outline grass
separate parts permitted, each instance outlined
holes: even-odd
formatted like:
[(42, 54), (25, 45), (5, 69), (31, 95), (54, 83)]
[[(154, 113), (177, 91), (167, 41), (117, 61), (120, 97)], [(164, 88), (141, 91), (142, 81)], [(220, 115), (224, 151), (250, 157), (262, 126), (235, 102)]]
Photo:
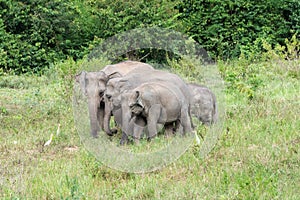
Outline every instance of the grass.
[[(226, 63), (219, 63), (219, 68), (226, 83), (226, 115), (225, 128), (215, 147), (205, 159), (199, 155), (200, 146), (194, 145), (182, 156), (175, 162), (158, 171), (144, 174), (135, 174), (116, 171), (105, 166), (89, 153), (81, 143), (75, 128), (71, 101), (70, 88), (65, 86), (70, 80), (31, 76), (12, 76), (8, 75), (0, 77), (0, 195), (0, 199), (296, 199), (300, 199), (300, 193), (297, 187), (300, 183), (300, 134), (300, 121), (299, 117), (300, 101), (299, 61), (289, 61), (253, 63), (249, 65), (241, 61)], [(55, 134), (51, 144), (46, 147), (42, 146), (49, 138), (51, 133)], [(60, 134), (56, 135), (58, 124), (62, 124)]]

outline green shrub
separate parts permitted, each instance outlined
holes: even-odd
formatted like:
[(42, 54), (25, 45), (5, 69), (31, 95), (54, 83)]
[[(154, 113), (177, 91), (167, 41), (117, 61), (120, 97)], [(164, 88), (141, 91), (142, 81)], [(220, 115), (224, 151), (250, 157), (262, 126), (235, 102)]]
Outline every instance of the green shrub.
[(40, 0), (17, 1), (11, 0), (0, 0), (0, 34), (1, 38), (0, 51), (0, 67), (6, 70), (13, 70), (17, 73), (32, 72), (39, 72), (43, 69), (48, 67), (53, 63), (71, 57), (75, 60), (79, 59), (88, 53), (89, 47), (97, 45), (98, 41), (109, 37), (121, 32), (139, 27), (146, 27), (151, 25), (155, 25), (165, 27), (174, 27), (176, 18), (174, 7), (175, 3), (171, 1), (133, 1), (125, 2), (121, 0), (115, 1), (106, 0), (102, 1), (91, 0), (87, 1), (82, 1), (56, 0), (52, 1)]
[(0, 48), (0, 53), (6, 56), (0, 60), (0, 67), (9, 70), (13, 70), (17, 73), (31, 72), (38, 72), (52, 63), (61, 59), (65, 59), (67, 55), (70, 55), (76, 59), (81, 56), (79, 52), (77, 52), (86, 41), (90, 41), (90, 38), (80, 36), (80, 28), (74, 19), (78, 16), (78, 11), (72, 2), (65, 0), (45, 1), (47, 0), (30, 0), (28, 1), (0, 0), (0, 17), (1, 15), (0, 28), (1, 41)]
[[(54, 63), (64, 60), (70, 57), (76, 61), (88, 54), (90, 50), (102, 41), (116, 34), (134, 29), (155, 26), (171, 29), (182, 32), (194, 39), (210, 52), (211, 56), (216, 59), (238, 58), (241, 54), (247, 56), (253, 56), (255, 51), (258, 55), (265, 50), (264, 42), (270, 44), (273, 50), (277, 44), (284, 46), (286, 38), (291, 38), (293, 34), (299, 39), (300, 27), (300, 2), (296, 0), (286, 0), (246, 1), (242, 0), (230, 1), (217, 0), (183, 1), (173, 0), (159, 1), (161, 0), (145, 1), (135, 0), (131, 1), (115, 0), (88, 0), (84, 1), (56, 0), (51, 1), (41, 0), (0, 0), (0, 67), (4, 71), (13, 71), (18, 74), (28, 72), (39, 73)], [(130, 58), (146, 61), (166, 62), (166, 52), (162, 50), (142, 49), (143, 50), (130, 52), (119, 59)]]
[(256, 51), (252, 51), (246, 56), (243, 54), (237, 59), (227, 62), (219, 61), (218, 65), (222, 75), (227, 85), (227, 91), (233, 91), (238, 92), (244, 95), (250, 100), (254, 98), (257, 90), (264, 86), (266, 75), (262, 76), (261, 74), (267, 74), (271, 77), (275, 77), (280, 74), (291, 77), (296, 79), (300, 79), (299, 51), (300, 44), (300, 40), (296, 38), (295, 34), (290, 40), (286, 39), (284, 45), (277, 44), (274, 48), (267, 41), (262, 41), (263, 51), (259, 55)]
[(300, 17), (299, 11), (300, 9), (300, 2), (296, 0), (278, 0), (256, 1), (249, 1), (239, 0), (235, 1), (223, 0), (201, 0), (199, 1), (182, 1), (182, 3), (178, 4), (177, 8), (181, 14), (179, 18), (183, 23), (184, 31), (191, 36), (202, 45), (206, 50), (210, 51), (213, 57), (218, 57), (223, 59), (230, 58), (236, 58), (243, 52), (244, 54), (249, 52), (253, 47), (257, 49), (258, 53), (263, 49), (260, 41), (265, 40), (273, 46), (278, 43), (282, 45), (286, 38), (291, 38), (294, 33), (299, 33)]

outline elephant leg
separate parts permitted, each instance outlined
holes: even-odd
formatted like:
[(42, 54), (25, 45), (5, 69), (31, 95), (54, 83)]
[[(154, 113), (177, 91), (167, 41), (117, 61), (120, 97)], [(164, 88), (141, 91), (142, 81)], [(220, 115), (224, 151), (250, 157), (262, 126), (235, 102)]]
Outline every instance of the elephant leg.
[(98, 106), (98, 102), (94, 101), (89, 101), (89, 106), (88, 104), (89, 111), (90, 123), (91, 129), (91, 133), (92, 137), (97, 138), (98, 136), (98, 131), (100, 130), (98, 118), (98, 111), (99, 107)]
[(133, 136), (135, 143), (139, 143), (139, 141), (141, 138), (143, 134), (146, 123), (144, 119), (142, 117), (136, 116), (134, 121), (133, 128)]
[(175, 133), (179, 133), (177, 134), (182, 135), (184, 134), (182, 125), (181, 124), (180, 120), (176, 120), (175, 123), (175, 128), (174, 129)]
[(100, 129), (103, 130), (104, 130), (104, 115), (105, 111), (104, 108), (105, 110), (104, 106), (104, 102), (101, 102), (97, 112), (97, 118), (99, 122)]
[(147, 120), (149, 136), (148, 134), (148, 140), (150, 140), (156, 136), (157, 134), (157, 123), (159, 120), (161, 112), (161, 106), (157, 104), (156, 105), (152, 105), (149, 110)]
[(186, 108), (182, 108), (181, 110), (181, 114), (180, 121), (183, 128), (183, 136), (186, 133), (191, 133), (192, 131), (192, 126), (189, 113), (187, 109)]
[(116, 134), (118, 132), (118, 128), (116, 127), (121, 127), (122, 121), (122, 109), (120, 108), (121, 109), (117, 109), (113, 111), (114, 121), (115, 127), (113, 128), (111, 128), (111, 132), (114, 134)]
[(188, 114), (191, 126), (192, 129), (196, 128), (195, 127), (193, 123), (191, 111), (191, 107), (189, 104), (188, 109)]
[(122, 111), (122, 137), (120, 143), (121, 145), (125, 145), (123, 144), (128, 143), (128, 135), (132, 135), (133, 129), (133, 127), (130, 127), (130, 122), (132, 117), (129, 106), (125, 103), (123, 103), (121, 107)]
[(174, 127), (173, 123), (167, 123), (167, 125), (166, 123), (164, 127), (165, 129), (165, 136), (168, 138), (173, 135), (173, 131)]
[(108, 134), (106, 135), (112, 136), (113, 134), (110, 128), (110, 121), (111, 117), (112, 107), (111, 103), (107, 101), (105, 101), (105, 105), (104, 118), (104, 131)]

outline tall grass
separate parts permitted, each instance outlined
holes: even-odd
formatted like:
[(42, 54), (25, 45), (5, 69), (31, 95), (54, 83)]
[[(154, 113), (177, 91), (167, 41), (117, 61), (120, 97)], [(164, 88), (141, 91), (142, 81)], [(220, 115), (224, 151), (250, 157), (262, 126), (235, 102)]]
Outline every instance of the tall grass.
[[(38, 77), (32, 76), (0, 75), (0, 84), (0, 198), (5, 199), (154, 199), (300, 199), (300, 193), (296, 185), (300, 185), (300, 138), (299, 134), (300, 126), (299, 114), (300, 106), (299, 60), (286, 61), (281, 60), (250, 63), (242, 59), (234, 62), (219, 62), (218, 67), (226, 84), (226, 103), (227, 107), (225, 128), (214, 149), (205, 159), (199, 155), (199, 146), (193, 145), (179, 160), (156, 172), (144, 174), (134, 174), (115, 171), (105, 166), (94, 158), (83, 146), (75, 129), (71, 100), (72, 94), (72, 78), (77, 69), (79, 64), (72, 61), (68, 61), (59, 65), (46, 75)], [(52, 132), (55, 137), (49, 146), (44, 147), (44, 143), (49, 139)], [(60, 134), (55, 134), (60, 123)], [(66, 69), (71, 71), (62, 71)]]

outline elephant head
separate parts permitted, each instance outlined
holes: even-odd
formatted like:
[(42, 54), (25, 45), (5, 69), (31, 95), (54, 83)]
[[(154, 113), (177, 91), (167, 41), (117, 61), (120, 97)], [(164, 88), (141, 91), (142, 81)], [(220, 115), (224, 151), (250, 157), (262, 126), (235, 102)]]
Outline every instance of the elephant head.
[(97, 137), (97, 132), (101, 129), (99, 128), (103, 128), (103, 120), (104, 112), (102, 107), (101, 109), (101, 104), (103, 97), (104, 92), (106, 88), (106, 83), (108, 79), (108, 77), (105, 73), (101, 71), (97, 72), (88, 72), (82, 71), (82, 72), (77, 75), (76, 75), (75, 79), (77, 83), (79, 83), (81, 89), (84, 95), (87, 96), (90, 121), (91, 129), (91, 134), (93, 137)]
[(122, 79), (121, 77), (117, 78), (114, 78), (109, 80), (107, 84), (106, 93), (105, 91), (105, 96), (108, 100), (112, 102), (112, 104), (116, 107), (120, 107), (122, 99), (121, 98), (121, 94), (125, 92), (130, 86), (129, 87), (129, 83), (126, 79)]
[(188, 85), (191, 95), (192, 93), (191, 106), (191, 114), (204, 124), (206, 125), (210, 125), (217, 122), (218, 117), (217, 106), (216, 97), (214, 93), (208, 88), (206, 86), (200, 85), (194, 83), (190, 83)]
[(135, 91), (129, 98), (129, 107), (132, 114), (136, 116), (139, 115), (141, 115), (145, 107), (141, 99), (141, 95), (140, 91)]

